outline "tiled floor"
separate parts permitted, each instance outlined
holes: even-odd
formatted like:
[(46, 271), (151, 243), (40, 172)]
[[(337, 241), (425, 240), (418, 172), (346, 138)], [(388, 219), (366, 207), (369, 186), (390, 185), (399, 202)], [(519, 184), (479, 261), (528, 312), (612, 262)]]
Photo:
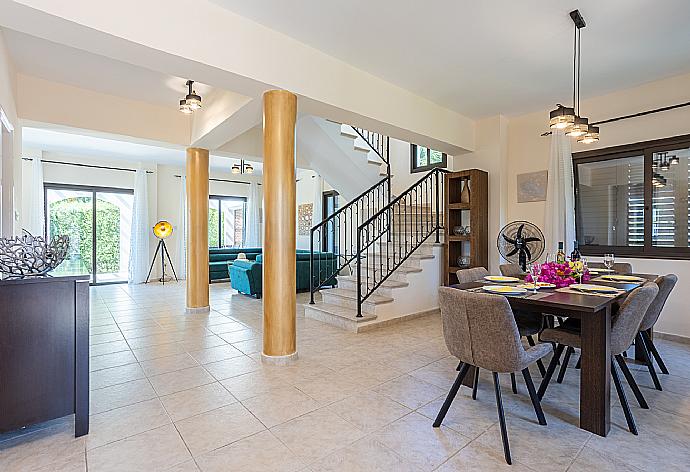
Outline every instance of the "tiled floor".
[[(447, 354), (437, 316), (430, 316), (367, 333), (351, 334), (304, 317), (298, 305), (299, 362), (287, 368), (261, 365), (261, 302), (232, 292), (227, 284), (212, 284), (212, 313), (205, 315), (183, 315), (184, 289), (182, 284), (131, 286), (123, 285), (92, 288), (91, 433), (83, 438), (73, 438), (73, 418), (65, 418), (18, 433), (0, 436), (0, 471), (178, 471), (442, 471), (507, 469), (503, 459), (490, 377), (482, 376), (478, 401), (471, 401), (468, 389), (462, 389), (440, 430), (430, 426), (454, 377), (457, 362)], [(604, 439), (577, 429), (578, 371), (570, 368), (563, 385), (551, 384), (543, 403), (549, 426), (538, 426), (523, 384), (518, 395), (510, 393), (508, 380), (504, 378), (504, 399), (514, 462), (512, 470), (598, 470), (690, 470), (690, 347), (662, 341), (658, 345), (673, 375), (662, 377), (664, 392), (652, 390), (648, 374), (633, 365), (652, 410), (633, 408), (641, 435), (636, 437), (627, 432), (621, 409), (614, 400), (612, 433)]]

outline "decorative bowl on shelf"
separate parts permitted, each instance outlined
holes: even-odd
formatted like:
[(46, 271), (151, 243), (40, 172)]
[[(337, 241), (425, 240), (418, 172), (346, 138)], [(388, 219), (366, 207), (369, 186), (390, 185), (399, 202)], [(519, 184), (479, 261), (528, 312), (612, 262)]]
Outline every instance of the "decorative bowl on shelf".
[(48, 243), (43, 236), (34, 236), (24, 230), (25, 235), (8, 238), (0, 238), (0, 272), (12, 277), (20, 277), (44, 275), (58, 266), (66, 257), (69, 247), (69, 236), (65, 235), (55, 237)]
[(465, 229), (463, 226), (459, 225), (453, 227), (453, 234), (457, 236), (461, 236), (466, 234)]
[(469, 267), (470, 265), (470, 258), (467, 256), (458, 256), (457, 261), (456, 260), (458, 267), (463, 268)]

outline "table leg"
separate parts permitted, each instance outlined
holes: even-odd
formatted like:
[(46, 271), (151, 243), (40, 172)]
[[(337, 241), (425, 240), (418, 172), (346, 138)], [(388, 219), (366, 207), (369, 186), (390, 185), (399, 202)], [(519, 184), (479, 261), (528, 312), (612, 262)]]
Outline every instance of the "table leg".
[(471, 388), (475, 387), (474, 386), (475, 372), (477, 368), (473, 366), (470, 366), (468, 371), (463, 380), (462, 385)]
[(610, 369), (611, 361), (610, 341), (611, 321), (611, 308), (607, 308), (595, 313), (583, 314), (581, 321), (582, 344), (581, 361), (580, 406), (580, 428), (584, 429), (601, 436), (606, 436), (610, 429), (610, 385), (611, 373)]
[[(646, 358), (644, 352), (644, 348), (636, 342), (635, 343), (635, 360), (641, 363), (647, 364), (646, 363)], [(649, 335), (651, 340), (653, 333), (653, 328), (650, 328), (647, 332)]]

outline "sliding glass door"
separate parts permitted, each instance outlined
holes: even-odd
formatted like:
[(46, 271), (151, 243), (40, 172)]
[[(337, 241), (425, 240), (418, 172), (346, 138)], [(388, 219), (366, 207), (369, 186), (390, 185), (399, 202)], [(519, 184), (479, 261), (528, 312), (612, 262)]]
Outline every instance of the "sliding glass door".
[(133, 198), (133, 190), (109, 188), (51, 184), (45, 184), (46, 229), (48, 238), (63, 234), (70, 235), (70, 250), (64, 263), (70, 268), (78, 269), (82, 268), (92, 276), (92, 283), (103, 283), (126, 282), (127, 278), (130, 249), (130, 234), (132, 218)]
[(209, 247), (241, 247), (243, 243), (245, 231), (246, 203), (246, 198), (242, 197), (226, 196), (218, 196), (214, 195), (209, 198)]

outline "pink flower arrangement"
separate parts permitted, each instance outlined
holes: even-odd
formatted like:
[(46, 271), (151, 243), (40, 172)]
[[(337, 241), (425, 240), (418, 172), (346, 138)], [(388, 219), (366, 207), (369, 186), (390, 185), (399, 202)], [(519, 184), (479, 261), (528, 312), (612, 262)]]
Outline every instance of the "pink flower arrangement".
[[(581, 281), (585, 282), (590, 280), (590, 275), (588, 271), (584, 269), (583, 264), (579, 261), (575, 262), (566, 262), (562, 264), (551, 262), (541, 264), (541, 270), (537, 281), (553, 284), (558, 288), (565, 287)], [(525, 278), (525, 282), (532, 282), (533, 279), (530, 273)]]

